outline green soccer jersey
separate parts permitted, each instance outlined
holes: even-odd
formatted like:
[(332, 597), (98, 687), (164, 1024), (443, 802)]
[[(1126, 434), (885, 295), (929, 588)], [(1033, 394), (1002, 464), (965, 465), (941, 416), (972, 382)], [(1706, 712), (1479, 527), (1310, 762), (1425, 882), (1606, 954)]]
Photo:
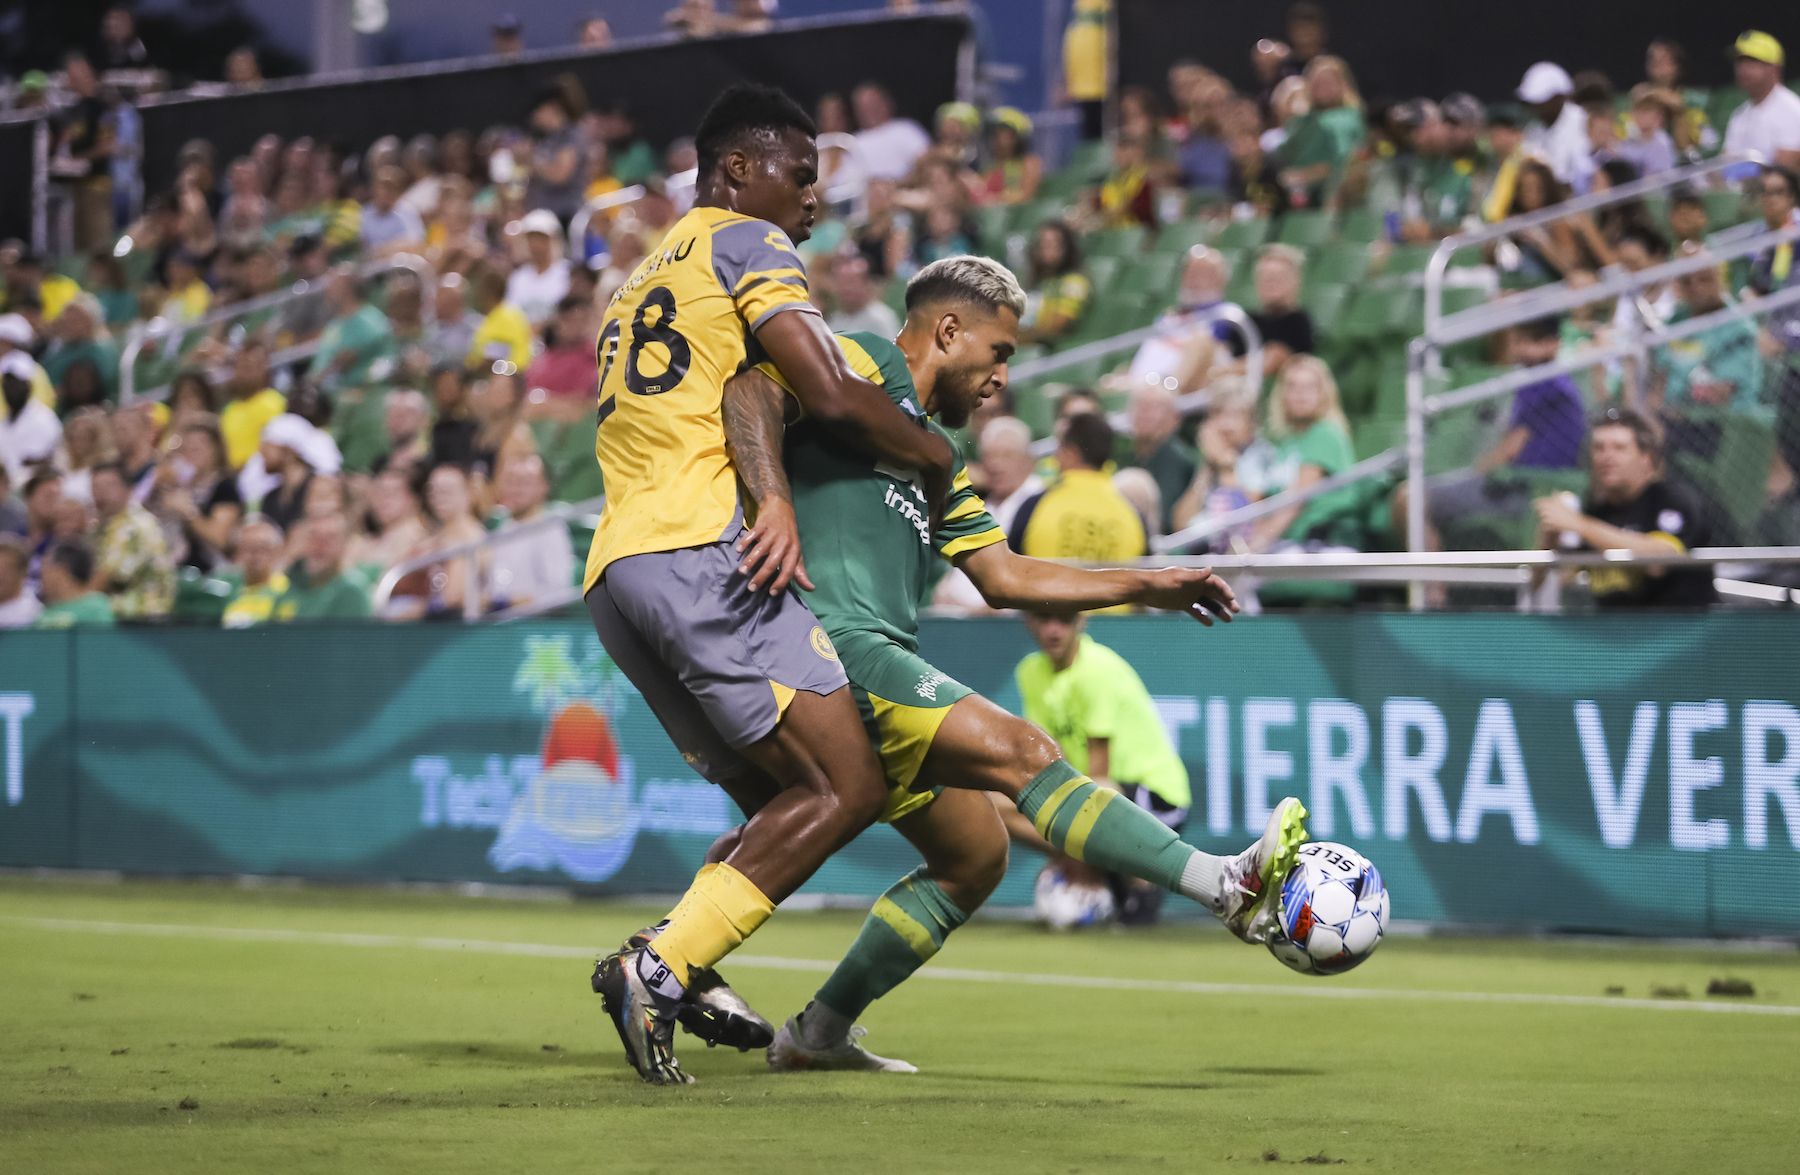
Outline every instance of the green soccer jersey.
[(1033, 653), (1022, 660), (1015, 672), (1026, 718), (1053, 735), (1070, 764), (1084, 773), (1088, 770), (1088, 739), (1107, 738), (1110, 777), (1117, 783), (1142, 785), (1178, 809), (1192, 806), (1187, 770), (1172, 746), (1153, 701), (1136, 672), (1122, 656), (1084, 633), (1070, 668), (1058, 672), (1045, 653)]
[[(961, 553), (1005, 541), (1005, 536), (973, 489), (958, 452), (954, 470), (953, 491), (937, 534), (929, 534), (927, 501), (916, 473), (888, 467), (853, 449), (815, 422), (802, 420), (788, 430), (784, 453), (807, 570), (818, 588), (804, 598), (835, 642), (843, 632), (876, 632), (916, 652), (918, 604), (926, 588), (933, 553), (948, 560)], [(854, 371), (885, 389), (894, 403), (922, 426), (948, 438), (944, 430), (923, 414), (901, 349), (876, 334), (859, 332), (835, 337)], [(771, 363), (761, 369), (787, 386)]]

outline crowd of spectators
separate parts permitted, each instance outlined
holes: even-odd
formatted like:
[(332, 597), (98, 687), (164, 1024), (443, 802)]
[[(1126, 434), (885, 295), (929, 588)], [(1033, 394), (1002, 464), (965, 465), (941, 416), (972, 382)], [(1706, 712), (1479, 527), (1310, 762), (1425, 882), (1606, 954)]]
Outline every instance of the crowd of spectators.
[[(652, 148), (621, 104), (594, 104), (572, 74), (550, 83), (507, 123), (346, 148), (328, 137), (262, 138), (242, 157), (222, 161), (203, 139), (181, 148), (177, 181), (135, 210), (112, 179), (140, 140), (128, 103), (95, 72), (135, 61), (129, 27), (110, 16), (103, 47), (65, 60), (53, 148), (81, 247), (74, 264), (0, 242), (1, 528), (20, 537), (0, 551), (0, 617), (23, 615), (27, 595), (61, 617), (94, 615), (94, 592), (118, 621), (158, 621), (222, 582), (225, 624), (370, 614), (379, 576), (599, 491), (591, 444), (601, 309), (693, 200), (692, 141)], [(1684, 84), (1680, 46), (1651, 43), (1642, 82), (1619, 94), (1607, 77), (1533, 64), (1510, 102), (1364, 96), (1318, 5), (1294, 4), (1285, 37), (1249, 50), (1257, 86), (1247, 92), (1192, 60), (1171, 67), (1164, 93), (1088, 76), (1106, 4), (1080, 0), (1065, 43), (1065, 91), (1087, 139), (1106, 137), (1090, 171), (1050, 173), (1023, 110), (946, 103), (927, 126), (902, 116), (877, 82), (818, 97), (821, 217), (804, 251), (814, 300), (836, 330), (896, 331), (895, 293), (918, 267), (952, 253), (1003, 250), (1030, 292), (1021, 339), (1040, 353), (1091, 338), (1121, 256), (1090, 245), (1175, 231), (1321, 213), (1378, 224), (1366, 253), (1381, 255), (1682, 165), (1722, 146), (1765, 152), (1759, 199), (1769, 229), (1795, 223), (1800, 102), (1781, 82), (1782, 47), (1750, 32), (1733, 47), (1744, 103), (1721, 121)], [(971, 469), (1020, 550), (1055, 557), (1123, 559), (1147, 553), (1156, 538), (1345, 471), (1358, 456), (1346, 399), (1305, 293), (1318, 255), (1282, 242), (1240, 249), (1207, 244), (1187, 249), (1132, 324), (1159, 326), (1126, 365), (1057, 402), (1054, 454), (1033, 459), (1030, 427), (997, 401), (976, 418)], [(1669, 453), (1717, 451), (1723, 413), (1764, 411), (1766, 377), (1795, 345), (1777, 322), (1726, 324), (1654, 351), (1645, 407)], [(1526, 510), (1542, 483), (1506, 472), (1579, 467), (1588, 412), (1617, 392), (1617, 370), (1520, 389), (1502, 439), (1460, 473), (1428, 486), (1434, 523), (1465, 512)], [(1664, 225), (1635, 205), (1560, 219), (1492, 249), (1485, 259), (1507, 281), (1589, 282), (1608, 266), (1636, 270), (1702, 248), (1709, 220), (1703, 193), (1675, 191)], [(538, 526), (485, 552), (473, 576), (459, 557), (425, 563), (399, 578), (383, 617), (403, 621), (501, 609), (559, 594), (575, 576), (568, 530)], [(1342, 489), (1209, 536), (1216, 549), (1328, 550), (1391, 542), (1405, 493), (1378, 519), (1365, 495)], [(1745, 275), (1699, 269), (1647, 299), (1668, 324), (1773, 292), (1790, 282), (1791, 249), (1756, 259)], [(1576, 313), (1492, 341), (1490, 361), (1542, 364), (1620, 324)], [(760, 7), (695, 3), (671, 11), (670, 25), (696, 35), (755, 30)], [(1260, 338), (1264, 388), (1249, 382), (1242, 336), (1217, 311), (1241, 300)], [(129, 365), (123, 347), (135, 323), (161, 321)], [(493, 26), (496, 53), (521, 50), (516, 19)], [(236, 88), (260, 85), (254, 53), (228, 68)], [(1800, 457), (1799, 429), (1780, 442), (1786, 469)], [(605, 22), (588, 22), (581, 42), (605, 45)], [(1800, 420), (1800, 379), (1780, 384)]]

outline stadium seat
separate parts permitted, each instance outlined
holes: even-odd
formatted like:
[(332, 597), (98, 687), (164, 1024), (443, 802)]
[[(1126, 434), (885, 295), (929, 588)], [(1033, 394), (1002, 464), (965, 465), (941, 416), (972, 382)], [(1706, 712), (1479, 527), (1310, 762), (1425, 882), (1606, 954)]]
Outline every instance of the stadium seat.
[(1266, 217), (1247, 220), (1232, 220), (1221, 229), (1209, 244), (1223, 249), (1242, 249), (1259, 247), (1267, 240), (1271, 223)]
[(1409, 295), (1416, 295), (1416, 291), (1362, 287), (1340, 318), (1338, 333), (1346, 339), (1374, 339), (1394, 332), (1407, 315), (1409, 307)]
[(1309, 281), (1301, 297), (1301, 304), (1311, 318), (1316, 335), (1328, 337), (1335, 333), (1345, 304), (1350, 293), (1350, 286), (1343, 284), (1331, 284)]
[(1436, 249), (1436, 245), (1397, 245), (1390, 252), (1381, 270), (1384, 275), (1403, 275), (1424, 273)]
[(1701, 194), (1707, 210), (1709, 230), (1715, 230), (1734, 226), (1755, 215), (1754, 209), (1750, 206), (1745, 197), (1737, 193), (1726, 191), (1708, 191)]
[(1333, 285), (1358, 282), (1367, 274), (1370, 262), (1367, 244), (1354, 242), (1339, 242), (1320, 246), (1310, 251), (1303, 273), (1308, 287), (1315, 283)]
[(1211, 234), (1211, 226), (1199, 221), (1185, 220), (1164, 226), (1153, 244), (1154, 252), (1182, 255), (1194, 246), (1208, 243), (1208, 238)]
[(1110, 148), (1102, 139), (1078, 143), (1071, 151), (1062, 172), (1079, 175), (1090, 180), (1104, 176), (1110, 166)]
[(1070, 337), (1065, 340), (1059, 350), (1065, 350), (1080, 344), (1107, 338), (1149, 325), (1155, 316), (1148, 297), (1142, 294), (1116, 293), (1096, 302)]
[(1227, 209), (1230, 203), (1229, 194), (1221, 189), (1209, 188), (1196, 188), (1188, 191), (1184, 205), (1184, 214), (1191, 217), (1209, 211)]
[(1123, 257), (1143, 252), (1147, 232), (1140, 224), (1130, 226), (1102, 229), (1087, 235), (1082, 242), (1083, 251), (1090, 257)]
[(1011, 208), (1004, 205), (991, 205), (977, 208), (973, 213), (980, 245), (984, 250), (998, 248), (996, 256), (1003, 257), (1011, 212)]
[(1141, 293), (1157, 299), (1169, 296), (1179, 282), (1179, 272), (1184, 259), (1180, 254), (1151, 253), (1128, 259), (1121, 265), (1112, 287), (1115, 291)]
[(1064, 170), (1044, 176), (1040, 182), (1037, 192), (1039, 199), (1054, 197), (1061, 199), (1066, 199), (1094, 182), (1092, 177), (1072, 169)]
[(196, 568), (189, 566), (182, 568), (177, 583), (172, 618), (178, 623), (216, 627), (221, 623), (225, 608), (234, 590), (233, 585), (228, 581), (207, 576)]
[(1324, 244), (1332, 239), (1335, 227), (1331, 213), (1317, 210), (1296, 210), (1284, 214), (1278, 223), (1276, 239), (1279, 243), (1304, 248), (1309, 248)]
[(1082, 269), (1090, 281), (1091, 298), (1098, 299), (1107, 291), (1111, 289), (1122, 265), (1120, 258), (1106, 255), (1089, 256)]
[(1348, 210), (1341, 214), (1338, 230), (1339, 240), (1346, 242), (1366, 245), (1384, 237), (1385, 231), (1382, 214), (1375, 209), (1365, 207)]

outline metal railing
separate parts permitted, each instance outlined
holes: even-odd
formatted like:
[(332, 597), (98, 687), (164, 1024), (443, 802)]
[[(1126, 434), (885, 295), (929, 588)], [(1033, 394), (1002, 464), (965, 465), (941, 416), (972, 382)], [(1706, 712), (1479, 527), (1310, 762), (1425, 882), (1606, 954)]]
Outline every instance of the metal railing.
[(1505, 238), (1527, 229), (1551, 224), (1569, 217), (1637, 199), (1647, 194), (1670, 189), (1746, 164), (1760, 164), (1766, 161), (1759, 153), (1747, 151), (1720, 155), (1707, 161), (1669, 170), (1603, 191), (1565, 201), (1534, 212), (1521, 214), (1473, 231), (1454, 234), (1439, 242), (1427, 265), (1424, 276), (1426, 334), (1431, 337), (1441, 319), (1444, 281), (1451, 256), (1461, 248), (1477, 246)]
[(1368, 458), (1303, 488), (1288, 490), (1228, 512), (1210, 517), (1171, 534), (1152, 538), (1150, 546), (1159, 553), (1175, 552), (1216, 535), (1386, 472), (1403, 464), (1404, 454), (1396, 447)]
[[(1617, 273), (1582, 289), (1561, 284), (1470, 308), (1438, 321), (1410, 343), (1407, 356), (1405, 453), (1408, 481), (1419, 490), (1408, 495), (1406, 525), (1408, 550), (1422, 552), (1427, 536), (1427, 504), (1425, 492), (1426, 426), (1429, 417), (1540, 381), (1616, 360), (1630, 360), (1640, 370), (1651, 346), (1690, 337), (1728, 322), (1768, 313), (1800, 301), (1800, 287), (1794, 287), (1669, 326), (1656, 326), (1654, 339), (1647, 338), (1635, 313), (1627, 316), (1623, 340), (1609, 346), (1586, 349), (1564, 360), (1494, 377), (1458, 391), (1426, 396), (1426, 377), (1440, 348), (1613, 296), (1639, 297), (1648, 288), (1736, 257), (1753, 255), (1800, 238), (1800, 226), (1759, 233), (1639, 271)], [(1410, 594), (1413, 609), (1424, 608), (1423, 581), (1415, 583)], [(1557, 207), (1566, 212), (1575, 201)]]
[[(131, 325), (120, 356), (120, 403), (127, 406), (141, 399), (160, 399), (167, 395), (172, 385), (163, 385), (140, 392), (136, 388), (135, 364), (145, 346), (154, 341), (179, 349), (184, 337), (259, 311), (284, 307), (304, 297), (320, 295), (330, 275), (315, 282), (299, 281), (289, 288), (224, 306), (191, 319), (170, 319), (159, 317)], [(365, 280), (402, 269), (416, 274), (428, 295), (435, 282), (435, 272), (425, 259), (415, 254), (402, 253), (361, 266), (357, 274)], [(315, 355), (319, 345), (316, 339), (271, 353), (270, 366), (274, 368)], [(435, 316), (435, 300), (429, 296), (421, 298), (423, 316), (430, 322)], [(214, 368), (208, 373), (218, 379), (229, 373), (229, 368)]]
[[(579, 502), (548, 506), (537, 517), (490, 532), (477, 540), (404, 560), (385, 571), (373, 592), (373, 613), (380, 618), (386, 611), (398, 582), (412, 572), (463, 559), (465, 568), (462, 613), (465, 623), (483, 619), (480, 560), (490, 549), (556, 526), (567, 526), (571, 521), (593, 526), (605, 500), (603, 495)], [(536, 615), (562, 607), (583, 598), (580, 588), (570, 585), (563, 591), (494, 613), (489, 619), (499, 622)]]
[(587, 231), (593, 217), (598, 213), (643, 199), (648, 190), (643, 184), (634, 184), (593, 198), (583, 203), (571, 218), (567, 235), (566, 252), (569, 260), (577, 264), (585, 264)]
[[(1149, 326), (1077, 346), (1056, 354), (1015, 364), (1010, 370), (1009, 380), (1013, 383), (1035, 378), (1137, 347), (1168, 332), (1172, 326), (1160, 321)], [(1235, 303), (1223, 302), (1187, 316), (1187, 325), (1223, 320), (1233, 327), (1245, 343), (1245, 378), (1249, 386), (1260, 389), (1263, 377), (1262, 341), (1260, 332), (1248, 313)], [(1210, 394), (1202, 389), (1176, 398), (1176, 407), (1183, 415), (1204, 408), (1210, 399)], [(1133, 431), (1128, 411), (1108, 415), (1108, 423), (1121, 435), (1131, 435)], [(1043, 438), (1032, 443), (1031, 452), (1037, 456), (1047, 456), (1055, 451), (1055, 438)]]

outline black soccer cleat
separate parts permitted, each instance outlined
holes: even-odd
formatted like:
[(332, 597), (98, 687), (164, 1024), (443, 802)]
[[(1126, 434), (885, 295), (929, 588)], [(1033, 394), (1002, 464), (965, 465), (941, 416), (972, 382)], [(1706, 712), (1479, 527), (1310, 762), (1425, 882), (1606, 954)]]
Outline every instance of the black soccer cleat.
[(629, 1060), (644, 1082), (656, 1084), (692, 1084), (694, 1078), (682, 1071), (674, 1055), (672, 1042), (676, 1009), (653, 992), (640, 976), (636, 967), (643, 948), (627, 949), (599, 959), (591, 981), (593, 990), (602, 996), (604, 1009), (612, 1019)]
[[(689, 1033), (704, 1041), (709, 1048), (722, 1045), (742, 1052), (765, 1049), (773, 1042), (775, 1028), (754, 1010), (743, 997), (727, 984), (715, 969), (707, 968), (694, 973), (676, 1013), (677, 1022)], [(626, 951), (648, 946), (655, 937), (655, 927), (635, 933), (625, 944)]]

